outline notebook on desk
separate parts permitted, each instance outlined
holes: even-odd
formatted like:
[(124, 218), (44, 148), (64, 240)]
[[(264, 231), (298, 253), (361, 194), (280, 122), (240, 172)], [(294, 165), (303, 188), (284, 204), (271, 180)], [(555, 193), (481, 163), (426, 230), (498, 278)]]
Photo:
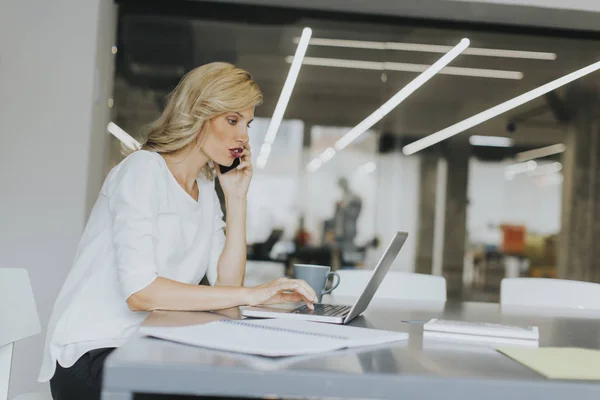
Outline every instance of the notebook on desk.
[(295, 305), (283, 307), (258, 306), (243, 308), (240, 313), (245, 317), (260, 318), (280, 318), (340, 324), (347, 324), (356, 317), (363, 313), (369, 304), (390, 268), (397, 255), (402, 248), (408, 237), (408, 233), (404, 232), (396, 232), (396, 233), (381, 257), (371, 276), (360, 294), (353, 305), (345, 305), (315, 304), (314, 310), (309, 309), (305, 304), (299, 306)]
[(538, 347), (539, 333), (538, 327), (532, 326), (526, 326), (508, 325), (493, 323), (461, 321), (438, 319), (432, 319), (423, 325), (424, 338), (444, 339), (448, 340), (486, 343), (509, 344)]
[(323, 324), (311, 322), (274, 319), (267, 320), (227, 320), (210, 322), (205, 324), (180, 327), (142, 327), (140, 331), (143, 335), (190, 345), (225, 351), (274, 357), (313, 354), (317, 354), (342, 349), (376, 345), (406, 340), (409, 334), (403, 333), (346, 326)]
[(600, 351), (596, 349), (574, 348), (566, 348), (546, 347), (536, 349), (502, 348), (496, 349), (501, 353), (530, 368), (550, 379), (587, 380), (593, 380), (600, 381)]

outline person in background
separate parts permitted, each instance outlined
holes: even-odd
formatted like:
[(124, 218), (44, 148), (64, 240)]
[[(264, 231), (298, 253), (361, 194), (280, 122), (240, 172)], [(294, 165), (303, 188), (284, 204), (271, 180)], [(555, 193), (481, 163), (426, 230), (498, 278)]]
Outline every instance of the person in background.
[[(92, 400), (100, 398), (103, 363), (110, 352), (123, 344), (135, 333), (152, 310), (220, 310), (238, 306), (303, 301), (312, 308), (318, 297), (310, 287), (301, 280), (281, 279), (251, 288), (243, 287), (246, 258), (246, 197), (253, 173), (247, 128), (254, 118), (254, 108), (262, 102), (261, 91), (248, 72), (226, 63), (212, 63), (197, 68), (186, 74), (171, 94), (160, 118), (151, 125), (142, 148), (130, 154), (108, 174), (93, 208), (77, 250), (75, 260), (57, 299), (50, 319), (39, 380), (49, 381), (54, 400)], [(215, 174), (223, 190), (226, 210), (225, 222), (214, 186)], [(232, 165), (237, 157), (240, 166), (223, 174), (219, 165)], [(211, 286), (197, 285), (206, 276)]]
[(347, 179), (342, 177), (338, 181), (338, 185), (342, 192), (342, 198), (336, 204), (335, 213), (333, 219), (333, 229), (337, 245), (341, 253), (342, 260), (346, 258), (345, 255), (356, 251), (355, 239), (357, 234), (357, 224), (360, 213), (362, 209), (362, 199), (351, 190)]

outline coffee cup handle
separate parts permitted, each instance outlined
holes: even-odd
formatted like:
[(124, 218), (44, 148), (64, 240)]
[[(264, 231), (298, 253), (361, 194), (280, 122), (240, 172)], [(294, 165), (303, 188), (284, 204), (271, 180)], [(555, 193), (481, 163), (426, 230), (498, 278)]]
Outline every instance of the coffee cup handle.
[(336, 272), (329, 272), (327, 276), (327, 281), (329, 278), (329, 276), (333, 275), (334, 277), (332, 287), (326, 290), (323, 290), (322, 294), (328, 294), (330, 293), (339, 286), (340, 282), (340, 277), (338, 273)]

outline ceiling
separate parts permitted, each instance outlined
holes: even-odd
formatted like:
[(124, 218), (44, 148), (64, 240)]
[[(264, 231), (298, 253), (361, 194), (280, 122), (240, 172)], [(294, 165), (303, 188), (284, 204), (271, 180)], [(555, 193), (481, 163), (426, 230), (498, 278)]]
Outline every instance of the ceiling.
[[(510, 80), (444, 75), (437, 75), (391, 113), (376, 127), (379, 131), (392, 133), (409, 141), (444, 128), (481, 111), (598, 60), (600, 56), (600, 41), (477, 30), (438, 28), (407, 22), (397, 24), (327, 19), (298, 15), (292, 20), (286, 15), (279, 17), (277, 11), (256, 9), (240, 17), (238, 9), (228, 16), (216, 5), (206, 5), (203, 12), (187, 16), (158, 16), (151, 13), (121, 13), (119, 33), (118, 73), (132, 85), (149, 88), (158, 100), (175, 84), (184, 72), (198, 65), (213, 61), (230, 61), (251, 72), (264, 91), (265, 101), (256, 111), (256, 116), (271, 117), (289, 68), (284, 57), (293, 55), (296, 47), (293, 39), (299, 36), (304, 25), (311, 27), (315, 38), (450, 45), (454, 46), (463, 36), (471, 39), (471, 47), (549, 52), (557, 53), (557, 59), (552, 61), (460, 55), (450, 66), (515, 71), (525, 74), (522, 80)], [(285, 116), (289, 119), (302, 119), (308, 124), (352, 127), (358, 123), (415, 77), (416, 73), (389, 71), (382, 77), (382, 71), (325, 67), (306, 65), (302, 68)], [(512, 136), (519, 148), (531, 148), (562, 142), (566, 128), (556, 121), (546, 101), (542, 98), (472, 129), (467, 134)], [(400, 51), (310, 46), (305, 56), (368, 61), (431, 64), (442, 54)], [(600, 83), (600, 73), (595, 73), (585, 80), (591, 84)], [(513, 133), (507, 131), (507, 124), (513, 119), (519, 120)], [(133, 100), (120, 107), (145, 107)]]
[[(596, 0), (421, 0), (210, 0), (211, 2), (226, 3), (236, 6), (249, 4), (263, 6), (334, 12), (435, 20), (439, 22), (451, 22), (504, 25), (515, 27), (529, 27), (599, 32), (600, 27), (597, 21), (600, 8)], [(122, 4), (132, 0), (117, 0)], [(206, 0), (193, 0), (197, 2), (206, 2)]]
[(571, 0), (567, 2), (563, 0), (444, 0), (447, 1), (458, 1), (476, 3), (487, 3), (511, 5), (523, 5), (548, 8), (576, 10), (596, 12), (600, 12), (600, 3), (587, 0)]

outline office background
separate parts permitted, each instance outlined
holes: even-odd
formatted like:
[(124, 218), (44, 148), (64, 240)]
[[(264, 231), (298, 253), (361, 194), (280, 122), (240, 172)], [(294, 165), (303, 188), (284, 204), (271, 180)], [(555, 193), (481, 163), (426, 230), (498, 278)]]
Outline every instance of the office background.
[[(10, 0), (0, 4), (0, 162), (1, 206), (0, 217), (0, 251), (3, 267), (23, 267), (29, 270), (43, 326), (47, 322), (55, 297), (71, 265), (79, 237), (105, 175), (121, 158), (118, 141), (105, 131), (111, 120), (139, 139), (144, 125), (160, 112), (161, 99), (186, 70), (209, 61), (229, 61), (251, 71), (265, 92), (265, 104), (258, 109), (250, 137), (256, 158), (289, 67), (286, 57), (293, 55), (302, 27), (311, 26), (314, 38), (393, 43), (415, 43), (451, 46), (466, 35), (474, 48), (507, 49), (556, 54), (555, 60), (498, 57), (462, 56), (451, 66), (505, 72), (512, 79), (440, 74), (369, 131), (314, 172), (306, 171), (307, 165), (417, 74), (386, 63), (381, 69), (356, 68), (358, 61), (427, 65), (441, 57), (439, 53), (311, 45), (307, 54), (313, 64), (328, 60), (353, 60), (355, 67), (346, 68), (305, 64), (266, 166), (256, 171), (250, 194), (248, 240), (252, 245), (266, 242), (274, 231), (283, 231), (278, 240), (284, 252), (301, 229), (308, 234), (307, 246), (314, 248), (328, 244), (328, 223), (334, 216), (336, 202), (345, 196), (337, 182), (343, 177), (362, 204), (354, 240), (363, 253), (342, 267), (371, 267), (383, 249), (371, 242), (387, 243), (394, 230), (401, 229), (414, 233), (393, 269), (447, 275), (455, 295), (478, 300), (497, 299), (497, 287), (491, 273), (483, 284), (477, 280), (481, 265), (493, 271), (495, 256), (502, 258), (508, 227), (527, 231), (523, 249), (508, 254), (523, 262), (525, 273), (600, 281), (600, 266), (594, 256), (596, 214), (589, 214), (596, 204), (595, 154), (569, 161), (568, 154), (596, 148), (576, 140), (586, 131), (591, 138), (600, 134), (597, 122), (586, 126), (561, 116), (561, 110), (584, 108), (595, 99), (598, 72), (553, 96), (542, 98), (463, 133), (451, 141), (407, 157), (400, 150), (409, 143), (517, 95), (598, 60), (600, 52), (599, 3), (595, 1), (506, 0), (348, 1), (282, 1), (272, 0), (139, 2)], [(10, 390), (16, 393), (34, 390), (44, 337), (40, 335), (18, 343)], [(563, 143), (566, 150), (518, 167), (518, 154)], [(509, 147), (473, 145), (468, 139), (473, 135), (509, 138)], [(589, 258), (579, 260), (574, 249), (584, 250)], [(450, 248), (448, 244), (458, 236), (460, 245)], [(449, 176), (459, 189), (448, 188)], [(592, 215), (584, 223), (577, 215)]]

